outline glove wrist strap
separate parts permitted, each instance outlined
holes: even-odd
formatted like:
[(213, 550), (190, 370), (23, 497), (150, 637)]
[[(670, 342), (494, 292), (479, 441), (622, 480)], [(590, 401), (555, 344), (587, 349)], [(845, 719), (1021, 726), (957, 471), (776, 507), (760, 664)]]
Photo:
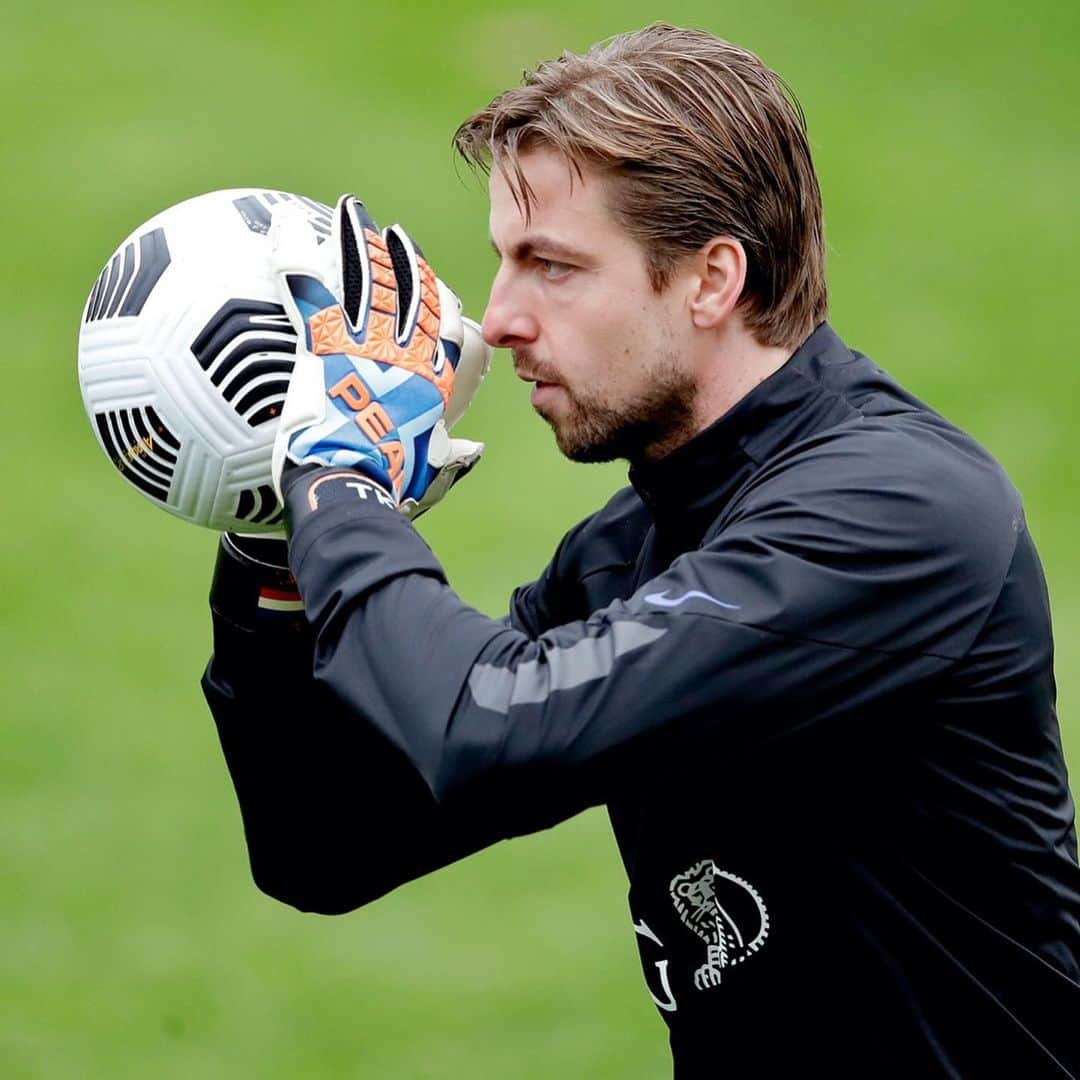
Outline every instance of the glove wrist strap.
[(397, 510), (397, 500), (389, 491), (366, 473), (351, 468), (347, 469), (307, 466), (287, 469), (283, 476), (286, 528), (289, 536), (294, 537), (307, 520), (319, 514), (325, 514), (344, 506), (345, 512), (358, 513), (366, 507)]

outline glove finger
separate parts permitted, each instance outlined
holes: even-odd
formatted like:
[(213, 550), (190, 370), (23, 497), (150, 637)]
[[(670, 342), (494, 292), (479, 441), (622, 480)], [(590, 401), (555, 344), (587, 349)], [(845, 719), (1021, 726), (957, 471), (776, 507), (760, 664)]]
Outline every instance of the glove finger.
[(398, 344), (406, 344), (413, 335), (418, 320), (424, 312), (425, 302), (430, 303), (430, 299), (424, 296), (424, 283), (421, 271), (421, 259), (413, 242), (406, 232), (397, 224), (384, 230), (383, 237), (392, 262), (396, 289), (395, 333)]
[(271, 267), (279, 283), (279, 292), (294, 328), (301, 337), (306, 336), (307, 321), (314, 312), (337, 302), (325, 283), (327, 267), (315, 234), (301, 209), (294, 204), (283, 203), (275, 207), (268, 235)]
[(274, 207), (267, 238), (270, 247), (272, 268), (277, 272), (288, 270), (302, 270), (317, 276), (322, 261), (319, 256), (318, 239), (303, 210), (296, 203), (279, 203)]
[(334, 214), (334, 231), (340, 250), (340, 291), (342, 307), (353, 332), (364, 332), (371, 300), (372, 268), (366, 233), (371, 232), (378, 235), (378, 228), (363, 204), (352, 195), (344, 195), (339, 198)]
[(460, 315), (462, 341), (459, 357), (455, 365), (455, 377), (453, 389), (446, 408), (445, 419), (448, 428), (454, 426), (468, 408), (491, 365), (493, 350), (483, 340), (480, 327), (474, 320)]
[(298, 351), (282, 413), (272, 450), (271, 471), (273, 485), (278, 498), (282, 501), (281, 480), (282, 472), (287, 459), (300, 460), (290, 454), (291, 445), (297, 434), (311, 430), (318, 432), (317, 426), (322, 424), (326, 415), (326, 390), (322, 360), (305, 351)]
[(465, 439), (450, 439), (450, 456), (448, 465), (453, 471), (453, 477), (451, 483), (455, 483), (472, 469), (479, 461), (486, 447), (484, 443)]
[[(455, 374), (459, 364), (463, 334), (460, 299), (441, 279), (435, 278), (435, 287), (439, 300), (439, 308), (440, 316), (438, 329), (439, 341), (433, 369), (437, 373), (442, 372), (447, 361)], [(454, 392), (452, 387), (447, 403), (448, 409)], [(456, 388), (456, 373), (453, 384)]]
[(462, 324), (462, 303), (456, 293), (440, 278), (435, 278), (435, 285), (439, 299), (440, 313), (439, 337), (446, 348), (447, 354), (456, 370), (464, 335), (464, 328)]
[(477, 464), (484, 450), (484, 444), (460, 439), (450, 439), (447, 443), (447, 457), (420, 500), (409, 499), (401, 501), (399, 508), (403, 515), (412, 520), (421, 515), (441, 500), (451, 488)]
[(440, 419), (433, 427), (429, 439), (427, 456), (428, 464), (436, 470), (455, 465), (462, 460), (470, 459), (470, 465), (483, 451), (485, 444), (464, 439), (450, 437), (446, 423)]

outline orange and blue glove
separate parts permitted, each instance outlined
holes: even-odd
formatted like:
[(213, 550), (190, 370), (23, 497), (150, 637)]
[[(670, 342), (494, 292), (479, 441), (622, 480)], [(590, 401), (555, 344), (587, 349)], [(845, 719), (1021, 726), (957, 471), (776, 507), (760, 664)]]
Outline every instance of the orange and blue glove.
[(299, 335), (297, 358), (273, 452), (273, 479), (280, 498), (283, 472), (290, 467), (315, 464), (358, 470), (384, 489), (406, 515), (413, 517), (438, 501), (479, 459), (484, 444), (449, 438), (448, 427), (463, 413), (491, 362), (477, 325), (462, 317), (459, 299), (434, 273), (405, 231), (396, 225), (380, 231), (360, 201), (346, 194), (337, 202), (330, 239), (321, 244), (288, 204), (275, 211), (271, 232), (274, 267), (285, 307)]

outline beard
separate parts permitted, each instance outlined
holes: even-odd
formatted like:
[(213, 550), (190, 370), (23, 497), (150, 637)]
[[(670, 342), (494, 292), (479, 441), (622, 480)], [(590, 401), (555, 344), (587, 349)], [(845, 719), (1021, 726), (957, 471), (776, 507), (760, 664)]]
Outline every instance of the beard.
[(559, 383), (565, 396), (566, 406), (558, 417), (537, 410), (552, 428), (559, 451), (575, 462), (592, 463), (624, 459), (632, 462), (660, 457), (693, 435), (695, 385), (693, 379), (676, 364), (674, 355), (661, 355), (647, 366), (646, 390), (636, 398), (614, 403), (587, 389), (572, 390), (558, 379), (550, 367), (532, 361), (525, 365), (541, 381)]

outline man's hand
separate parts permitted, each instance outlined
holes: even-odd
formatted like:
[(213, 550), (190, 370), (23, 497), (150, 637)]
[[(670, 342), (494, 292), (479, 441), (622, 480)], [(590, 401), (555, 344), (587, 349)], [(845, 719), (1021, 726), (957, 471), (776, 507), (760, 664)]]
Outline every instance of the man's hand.
[[(296, 363), (273, 452), (273, 478), (280, 498), (282, 473), (290, 465), (318, 464), (358, 469), (391, 494), (404, 514), (414, 516), (434, 504), (479, 458), (484, 445), (450, 438), (446, 426), (463, 412), (491, 360), (476, 326), (462, 321), (459, 298), (437, 278), (407, 234), (397, 225), (381, 231), (353, 196), (342, 196), (336, 207), (331, 238), (319, 247), (312, 232), (287, 203), (275, 212), (271, 234), (274, 264), (285, 306), (300, 338)], [(466, 398), (453, 392), (460, 365)]]

